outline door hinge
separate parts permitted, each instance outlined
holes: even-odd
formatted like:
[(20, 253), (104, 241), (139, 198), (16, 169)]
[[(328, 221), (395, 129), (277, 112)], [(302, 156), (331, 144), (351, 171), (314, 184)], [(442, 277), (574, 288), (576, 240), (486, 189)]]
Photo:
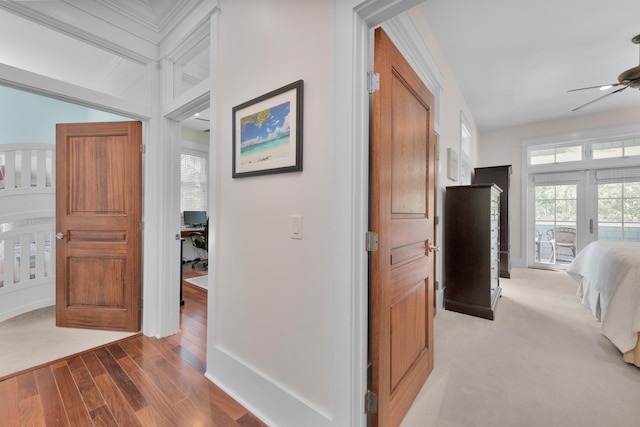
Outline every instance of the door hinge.
[(139, 309), (143, 309), (143, 301), (141, 298), (139, 301)]
[(366, 251), (370, 252), (373, 251), (377, 251), (378, 249), (378, 234), (374, 232), (370, 231), (367, 231), (365, 239)]
[(144, 144), (140, 144), (140, 152), (144, 154), (145, 152), (145, 146)]
[(378, 73), (375, 73), (371, 71), (367, 73), (367, 89), (369, 94), (372, 94), (376, 92), (380, 89), (380, 77)]
[(144, 231), (144, 221), (141, 221), (139, 225), (141, 231)]
[(365, 413), (376, 414), (378, 409), (378, 402), (377, 395), (371, 391), (369, 390), (368, 390), (365, 395), (365, 400), (364, 405)]

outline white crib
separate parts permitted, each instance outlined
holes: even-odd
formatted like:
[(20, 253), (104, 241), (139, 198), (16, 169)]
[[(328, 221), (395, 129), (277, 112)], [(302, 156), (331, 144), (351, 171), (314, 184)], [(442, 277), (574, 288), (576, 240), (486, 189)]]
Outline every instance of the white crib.
[(0, 321), (4, 320), (29, 311), (55, 304), (55, 145), (40, 143), (21, 143), (17, 144), (0, 144)]

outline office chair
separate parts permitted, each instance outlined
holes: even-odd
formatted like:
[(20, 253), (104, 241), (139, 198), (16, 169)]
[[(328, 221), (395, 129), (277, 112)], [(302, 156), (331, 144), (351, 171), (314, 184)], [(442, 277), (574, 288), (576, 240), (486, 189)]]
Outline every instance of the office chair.
[[(193, 232), (191, 236), (193, 246), (204, 251), (208, 251), (208, 246), (207, 242), (208, 234), (208, 225), (209, 221), (207, 217), (207, 219), (203, 233), (197, 232)], [(196, 265), (201, 264), (205, 270), (208, 270), (208, 258), (204, 259), (199, 259), (192, 263), (192, 269), (195, 269)]]

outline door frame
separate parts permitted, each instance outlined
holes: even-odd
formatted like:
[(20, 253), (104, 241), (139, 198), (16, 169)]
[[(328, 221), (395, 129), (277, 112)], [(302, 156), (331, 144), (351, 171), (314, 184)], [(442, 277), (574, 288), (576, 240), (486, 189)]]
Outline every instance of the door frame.
[[(336, 138), (334, 145), (334, 156), (336, 163), (333, 179), (341, 184), (335, 187), (336, 207), (334, 213), (334, 263), (338, 280), (335, 286), (334, 305), (338, 307), (346, 303), (350, 305), (349, 317), (336, 315), (334, 319), (334, 331), (337, 347), (349, 349), (347, 354), (336, 352), (335, 358), (338, 371), (346, 374), (342, 384), (350, 390), (349, 420), (352, 426), (366, 426), (367, 419), (364, 409), (364, 398), (367, 388), (368, 292), (368, 255), (365, 249), (364, 236), (368, 228), (369, 151), (369, 95), (366, 90), (367, 72), (373, 69), (372, 30), (381, 24), (401, 52), (424, 81), (436, 99), (435, 112), (435, 131), (439, 134), (440, 102), (444, 79), (415, 26), (406, 11), (425, 0), (379, 0), (367, 1), (353, 0), (349, 2), (336, 2), (336, 37), (342, 41), (336, 47), (336, 94), (335, 110)], [(437, 257), (436, 279), (441, 271), (441, 257)], [(439, 216), (441, 212), (440, 194), (436, 193), (436, 200)], [(436, 239), (440, 239), (442, 227), (438, 226)], [(343, 408), (344, 404), (336, 400), (336, 408)], [(343, 324), (350, 324), (351, 328), (344, 328)], [(351, 284), (343, 283), (344, 278)]]

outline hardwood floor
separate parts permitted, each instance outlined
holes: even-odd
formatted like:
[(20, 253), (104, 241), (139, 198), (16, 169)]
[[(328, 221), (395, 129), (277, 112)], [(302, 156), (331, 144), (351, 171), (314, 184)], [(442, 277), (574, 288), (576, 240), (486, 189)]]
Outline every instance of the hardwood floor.
[[(159, 340), (140, 335), (63, 359), (4, 380), (0, 384), (0, 426), (182, 426), (265, 427), (267, 426), (203, 376), (206, 358), (207, 291), (183, 281), (183, 296), (185, 304), (181, 309), (181, 333)], [(201, 270), (192, 270), (189, 263), (183, 266), (183, 279), (208, 273)]]

